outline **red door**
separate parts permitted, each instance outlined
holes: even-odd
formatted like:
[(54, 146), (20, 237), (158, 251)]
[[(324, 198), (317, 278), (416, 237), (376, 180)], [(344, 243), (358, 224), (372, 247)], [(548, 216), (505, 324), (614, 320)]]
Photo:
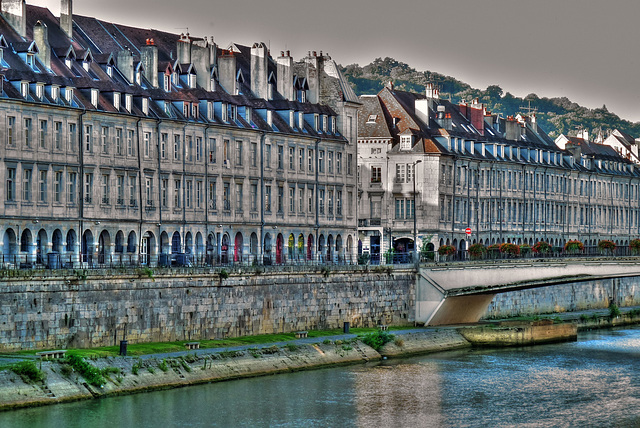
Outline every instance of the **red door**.
[(280, 233), (277, 237), (276, 248), (276, 264), (282, 264), (283, 260), (282, 261), (283, 245), (283, 238), (281, 234)]

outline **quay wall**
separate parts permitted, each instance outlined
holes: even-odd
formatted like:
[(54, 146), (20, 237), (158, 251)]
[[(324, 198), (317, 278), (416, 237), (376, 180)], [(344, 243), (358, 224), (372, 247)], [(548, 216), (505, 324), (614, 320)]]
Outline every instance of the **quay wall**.
[(604, 309), (609, 307), (610, 303), (614, 303), (621, 307), (636, 306), (640, 305), (640, 277), (636, 276), (580, 281), (564, 284), (527, 289), (497, 294), (489, 306), (484, 317), (490, 319), (512, 317), (522, 315), (533, 315), (575, 311), (591, 309)]
[(413, 271), (398, 269), (376, 272), (355, 268), (308, 271), (259, 272), (248, 268), (245, 272), (237, 271), (224, 274), (180, 269), (162, 272), (85, 271), (65, 274), (42, 271), (19, 277), (0, 278), (0, 349), (10, 351), (30, 349), (84, 348), (116, 345), (124, 338), (131, 343), (164, 341), (210, 339), (307, 330), (342, 328), (345, 321), (353, 327), (371, 327), (379, 324), (398, 325), (414, 325), (415, 275)]

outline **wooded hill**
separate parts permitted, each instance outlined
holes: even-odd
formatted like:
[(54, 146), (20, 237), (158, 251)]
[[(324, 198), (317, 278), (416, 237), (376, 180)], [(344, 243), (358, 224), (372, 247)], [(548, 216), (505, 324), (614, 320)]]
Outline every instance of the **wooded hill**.
[(431, 82), (440, 87), (440, 97), (456, 102), (477, 98), (492, 112), (507, 116), (529, 112), (529, 107), (537, 110), (536, 116), (540, 126), (553, 138), (561, 134), (575, 135), (578, 130), (584, 128), (589, 130), (593, 139), (601, 129), (604, 137), (616, 128), (635, 137), (640, 137), (640, 122), (634, 123), (623, 119), (608, 110), (604, 104), (601, 108), (589, 109), (571, 101), (567, 97), (541, 98), (532, 93), (523, 98), (517, 97), (508, 92), (504, 93), (500, 86), (492, 85), (483, 90), (473, 88), (469, 85), (452, 77), (429, 71), (418, 71), (403, 62), (388, 57), (384, 59), (378, 58), (371, 63), (363, 67), (355, 63), (342, 68), (343, 73), (352, 85), (357, 95), (376, 94), (391, 80), (396, 89), (413, 92), (424, 93), (426, 83)]

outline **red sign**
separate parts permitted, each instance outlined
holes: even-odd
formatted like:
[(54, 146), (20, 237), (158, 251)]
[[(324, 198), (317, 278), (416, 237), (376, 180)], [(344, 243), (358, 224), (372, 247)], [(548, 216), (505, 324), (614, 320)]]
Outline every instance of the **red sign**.
[(466, 228), (465, 233), (470, 236), (472, 232), (471, 228)]

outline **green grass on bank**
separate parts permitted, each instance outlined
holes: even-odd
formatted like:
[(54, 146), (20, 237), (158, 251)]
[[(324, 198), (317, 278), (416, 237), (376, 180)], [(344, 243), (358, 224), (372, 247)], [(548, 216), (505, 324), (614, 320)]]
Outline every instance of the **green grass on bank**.
[[(260, 345), (273, 343), (290, 341), (295, 339), (295, 333), (285, 333), (283, 334), (272, 334), (240, 337), (224, 339), (180, 341), (173, 342), (129, 343), (127, 349), (127, 356), (138, 356), (151, 354), (168, 353), (186, 351), (184, 344), (190, 342), (196, 341), (200, 343), (200, 348), (214, 349), (248, 345)], [(94, 358), (118, 356), (119, 352), (119, 344), (118, 346), (100, 347), (88, 349), (73, 349), (74, 354), (87, 358)], [(332, 329), (334, 330), (308, 331), (308, 338), (318, 338), (343, 334), (342, 329)], [(363, 335), (372, 332), (377, 331), (377, 328), (350, 328), (350, 334)], [(34, 351), (19, 351), (13, 355), (33, 355), (41, 350)], [(390, 326), (388, 330), (403, 330), (408, 327), (394, 327)]]

